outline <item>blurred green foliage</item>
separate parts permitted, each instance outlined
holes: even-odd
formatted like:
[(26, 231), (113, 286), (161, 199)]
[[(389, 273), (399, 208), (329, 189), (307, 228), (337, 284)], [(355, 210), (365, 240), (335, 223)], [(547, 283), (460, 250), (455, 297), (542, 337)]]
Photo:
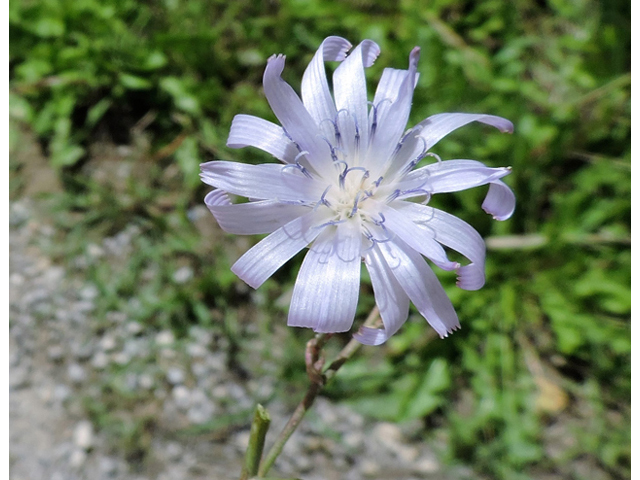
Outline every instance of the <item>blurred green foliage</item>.
[[(425, 436), (435, 428), (443, 433), (449, 456), (495, 478), (529, 478), (548, 471), (564, 478), (583, 478), (575, 464), (586, 457), (609, 478), (628, 478), (630, 470), (630, 4), (622, 0), (423, 1), (317, 0), (248, 1), (10, 0), (10, 108), (12, 148), (18, 148), (16, 125), (25, 123), (38, 135), (50, 162), (64, 181), (65, 191), (57, 195), (55, 219), (66, 233), (65, 242), (53, 247), (63, 259), (87, 250), (88, 239), (112, 235), (133, 225), (139, 232), (130, 255), (123, 255), (122, 264), (92, 264), (85, 268), (102, 292), (103, 311), (119, 308), (153, 328), (171, 327), (179, 333), (197, 322), (228, 338), (231, 350), (240, 351), (246, 339), (270, 333), (284, 313), (276, 300), (290, 289), (295, 277), (295, 260), (252, 297), (227, 268), (239, 254), (227, 236), (210, 237), (194, 224), (193, 211), (205, 191), (198, 179), (198, 163), (215, 158), (255, 162), (270, 161), (265, 154), (252, 150), (229, 151), (224, 144), (233, 115), (247, 113), (274, 119), (260, 88), (262, 69), (269, 55), (281, 52), (289, 56), (284, 75), (297, 88), (304, 68), (324, 37), (341, 34), (355, 43), (368, 37), (380, 43), (382, 54), (368, 74), (373, 89), (383, 67), (404, 68), (413, 45), (423, 48), (411, 122), (434, 113), (456, 111), (491, 113), (511, 119), (517, 128), (511, 137), (473, 125), (448, 136), (433, 150), (443, 158), (475, 158), (494, 166), (510, 164), (514, 173), (506, 179), (516, 192), (519, 204), (513, 219), (499, 224), (479, 212), (483, 192), (471, 191), (433, 201), (475, 225), (483, 236), (516, 235), (507, 246), (489, 243), (487, 286), (477, 293), (457, 290), (450, 275), (441, 276), (461, 318), (463, 329), (445, 341), (436, 341), (423, 321), (411, 321), (382, 349), (365, 349), (365, 355), (345, 366), (327, 394), (346, 400), (370, 416), (396, 421), (425, 420)], [(116, 160), (134, 167), (124, 180), (105, 182), (95, 178), (90, 146), (103, 139), (133, 147), (130, 153)], [(309, 332), (289, 332), (279, 371), (286, 378), (301, 378), (302, 349)], [(273, 319), (242, 320), (235, 310), (251, 297)], [(193, 268), (194, 278), (178, 285), (170, 275), (184, 264)], [(559, 448), (547, 433), (553, 425), (575, 440)], [(361, 311), (373, 305), (364, 286)], [(223, 320), (211, 321), (211, 312), (223, 310)], [(533, 234), (544, 241), (527, 247)]]

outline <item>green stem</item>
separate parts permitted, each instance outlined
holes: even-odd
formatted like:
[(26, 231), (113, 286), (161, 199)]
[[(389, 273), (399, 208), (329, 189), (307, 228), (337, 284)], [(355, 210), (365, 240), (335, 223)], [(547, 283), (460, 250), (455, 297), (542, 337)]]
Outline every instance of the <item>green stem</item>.
[(258, 404), (256, 408), (253, 421), (251, 426), (249, 442), (241, 475), (240, 480), (247, 480), (253, 477), (257, 474), (264, 447), (265, 437), (271, 421), (269, 414), (263, 406)]
[[(314, 381), (312, 375), (310, 374), (312, 381), (303, 399), (297, 406), (289, 420), (262, 462), (258, 471), (258, 477), (261, 478), (265, 476), (283, 449), (286, 443), (296, 429), (306, 413), (314, 403), (315, 399), (327, 381), (334, 377), (339, 368), (350, 358), (354, 355), (361, 345), (357, 340), (352, 339), (340, 352), (330, 365), (326, 368), (322, 374), (322, 382)], [(318, 351), (328, 338), (328, 335), (319, 335), (316, 339), (308, 344), (307, 349), (307, 354), (311, 350)], [(379, 311), (375, 306), (362, 326), (373, 327), (379, 320)], [(309, 369), (309, 360), (307, 360), (308, 371)]]

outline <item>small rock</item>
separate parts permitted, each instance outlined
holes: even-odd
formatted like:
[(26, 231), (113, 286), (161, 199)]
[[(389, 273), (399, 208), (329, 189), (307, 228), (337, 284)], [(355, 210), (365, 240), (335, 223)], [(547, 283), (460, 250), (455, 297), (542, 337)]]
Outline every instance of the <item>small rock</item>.
[(108, 355), (101, 351), (99, 351), (92, 357), (91, 364), (94, 368), (100, 370), (105, 368), (109, 363), (109, 359)]
[(71, 396), (71, 392), (70, 388), (66, 385), (62, 384), (59, 384), (54, 387), (53, 394), (53, 398), (58, 401), (63, 402), (67, 400)]
[(70, 363), (67, 369), (67, 374), (70, 381), (74, 384), (80, 384), (86, 380), (86, 374), (85, 370), (82, 366), (77, 363)]
[(132, 321), (126, 325), (126, 332), (132, 335), (136, 335), (140, 334), (143, 330), (143, 326), (138, 322)]
[(118, 472), (119, 467), (118, 463), (115, 459), (108, 457), (100, 457), (98, 464), (98, 468), (102, 474), (111, 477), (115, 476)]
[(47, 351), (48, 358), (53, 361), (56, 362), (60, 361), (64, 358), (65, 351), (63, 347), (59, 345), (54, 345), (50, 347), (49, 347)]
[(193, 278), (193, 271), (189, 266), (184, 266), (175, 271), (172, 277), (174, 281), (178, 284), (183, 284), (187, 282)]
[(183, 455), (183, 450), (180, 444), (176, 442), (169, 442), (166, 446), (165, 454), (167, 459), (174, 461), (178, 461)]
[(355, 431), (351, 431), (346, 433), (343, 437), (343, 443), (348, 447), (352, 449), (359, 449), (363, 446), (364, 442), (364, 436), (361, 432)]
[(10, 389), (19, 389), (24, 388), (30, 385), (30, 368), (26, 365), (19, 365), (11, 369), (10, 379)]
[(381, 468), (379, 464), (373, 460), (369, 458), (363, 458), (359, 465), (359, 468), (362, 474), (369, 477), (373, 477), (377, 476), (381, 472)]
[(86, 420), (78, 423), (74, 429), (73, 436), (74, 444), (78, 447), (84, 450), (89, 450), (93, 446), (94, 442), (94, 435), (92, 423)]
[(127, 364), (131, 361), (131, 357), (127, 352), (123, 351), (113, 354), (113, 359), (114, 363), (115, 363), (122, 366)]
[(191, 401), (191, 396), (190, 392), (188, 388), (182, 385), (177, 385), (179, 386), (174, 387), (172, 391), (172, 396), (177, 407), (184, 410), (188, 409), (190, 405)]
[(86, 452), (84, 450), (76, 449), (71, 454), (69, 459), (69, 463), (72, 468), (76, 469), (80, 469), (84, 464), (86, 460), (87, 456)]
[(185, 378), (185, 372), (180, 368), (176, 367), (172, 367), (167, 370), (166, 377), (168, 382), (172, 385), (179, 385), (183, 383)]
[(171, 331), (167, 330), (163, 330), (156, 335), (155, 340), (157, 345), (162, 346), (168, 346), (174, 343), (175, 339), (174, 335)]
[(91, 257), (95, 259), (103, 257), (105, 253), (103, 248), (98, 245), (94, 243), (89, 243), (86, 248), (87, 254)]
[(415, 473), (425, 475), (437, 473), (439, 471), (440, 467), (437, 461), (434, 457), (430, 455), (419, 459), (413, 464), (412, 468)]
[(79, 297), (83, 300), (87, 301), (91, 301), (98, 297), (99, 293), (98, 289), (95, 285), (89, 284), (82, 288), (79, 292)]
[(195, 343), (190, 343), (187, 347), (187, 352), (190, 357), (195, 358), (204, 358), (208, 353), (207, 349), (202, 345)]
[(243, 452), (246, 451), (247, 447), (249, 443), (250, 435), (250, 431), (239, 431), (233, 438), (233, 443), (238, 449), (238, 450)]
[(138, 378), (138, 385), (142, 388), (148, 390), (154, 387), (155, 384), (153, 376), (152, 376), (148, 374), (141, 374)]
[(114, 350), (117, 345), (117, 343), (115, 337), (107, 334), (108, 335), (103, 336), (99, 343), (100, 348), (105, 352), (108, 352)]

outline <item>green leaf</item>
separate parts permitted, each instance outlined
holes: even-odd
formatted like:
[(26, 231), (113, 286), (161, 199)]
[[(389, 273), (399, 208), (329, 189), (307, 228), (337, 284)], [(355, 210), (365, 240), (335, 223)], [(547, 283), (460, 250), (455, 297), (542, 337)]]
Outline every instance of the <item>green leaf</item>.
[(160, 82), (160, 87), (172, 96), (176, 106), (180, 109), (195, 116), (200, 116), (200, 105), (198, 99), (189, 92), (184, 80), (176, 77), (165, 77)]
[(137, 76), (125, 73), (119, 73), (119, 82), (124, 86), (129, 89), (134, 90), (143, 90), (151, 88), (153, 85), (150, 81), (144, 78)]
[(443, 404), (445, 398), (441, 395), (450, 387), (450, 376), (447, 362), (442, 358), (437, 358), (432, 361), (430, 366), (417, 389), (411, 395), (409, 401), (404, 410), (402, 417), (404, 419), (420, 418), (429, 414)]
[(33, 118), (33, 110), (31, 106), (28, 101), (21, 96), (15, 93), (10, 91), (9, 94), (9, 114), (10, 118), (24, 122), (31, 122)]
[(58, 37), (62, 36), (65, 32), (65, 25), (60, 19), (48, 17), (41, 17), (33, 26), (33, 30), (36, 35), (47, 38)]
[(91, 128), (96, 125), (112, 105), (112, 101), (108, 98), (104, 98), (97, 103), (89, 109), (85, 123), (87, 127)]
[(51, 164), (55, 167), (60, 168), (74, 165), (79, 159), (83, 157), (85, 153), (85, 149), (77, 145), (66, 145), (51, 151)]
[(183, 181), (188, 189), (194, 189), (201, 184), (199, 174), (200, 170), (199, 166), (201, 162), (198, 150), (198, 143), (195, 137), (189, 135), (182, 143), (175, 152), (175, 157), (183, 175)]

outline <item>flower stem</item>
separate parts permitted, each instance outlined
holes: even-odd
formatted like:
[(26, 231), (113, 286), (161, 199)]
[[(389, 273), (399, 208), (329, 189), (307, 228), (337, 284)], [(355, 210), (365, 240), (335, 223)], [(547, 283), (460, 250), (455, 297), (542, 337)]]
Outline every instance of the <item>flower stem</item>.
[(264, 446), (265, 437), (271, 421), (269, 414), (263, 406), (258, 404), (256, 408), (253, 421), (251, 426), (249, 442), (241, 475), (240, 480), (246, 480), (253, 477), (257, 474), (259, 465), (261, 459)]
[[(320, 334), (307, 344), (306, 356), (307, 370), (311, 383), (303, 399), (298, 405), (287, 423), (264, 459), (261, 463), (258, 472), (258, 477), (261, 478), (265, 476), (283, 449), (286, 443), (298, 426), (306, 413), (312, 406), (317, 396), (327, 382), (334, 377), (339, 368), (350, 358), (354, 355), (361, 345), (357, 340), (353, 339), (345, 346), (327, 368), (322, 372), (324, 362), (320, 355), (321, 349), (331, 335)], [(379, 320), (379, 309), (375, 306), (362, 326), (373, 327)]]

